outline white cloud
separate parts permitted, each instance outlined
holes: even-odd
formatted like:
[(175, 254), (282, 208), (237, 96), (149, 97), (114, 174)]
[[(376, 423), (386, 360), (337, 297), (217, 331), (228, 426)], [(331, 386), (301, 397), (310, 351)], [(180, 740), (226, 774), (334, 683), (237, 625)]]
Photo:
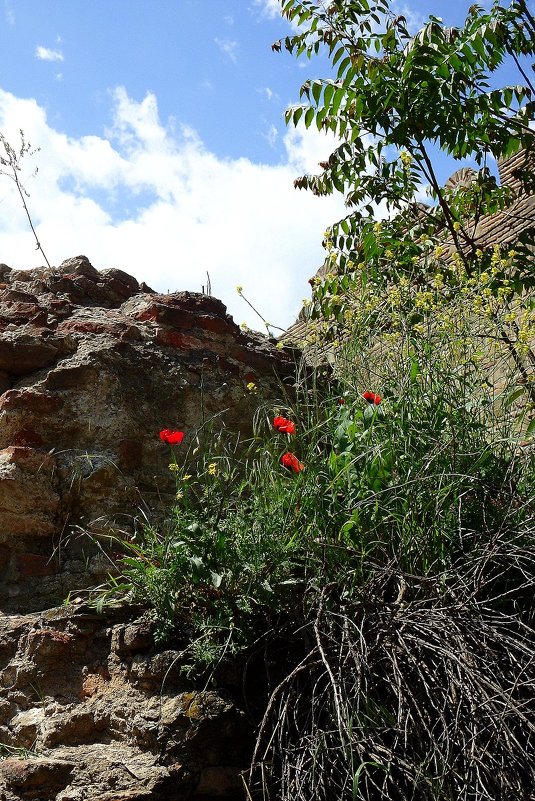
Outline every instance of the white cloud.
[[(176, 125), (176, 131), (159, 119), (156, 97), (150, 93), (140, 102), (131, 99), (123, 88), (112, 94), (114, 121), (107, 138), (97, 136), (69, 137), (50, 126), (44, 110), (35, 100), (21, 99), (0, 89), (0, 129), (16, 148), (20, 127), (34, 147), (42, 148), (26, 165), (23, 160), (21, 176), (30, 194), (27, 202), (48, 260), (54, 264), (83, 252), (97, 268), (119, 267), (160, 291), (200, 290), (209, 271), (213, 293), (226, 304), (238, 323), (245, 321), (252, 327), (261, 329), (261, 324), (234, 289), (238, 284), (270, 322), (286, 327), (299, 312), (301, 299), (310, 293), (307, 281), (323, 261), (322, 234), (327, 226), (346, 214), (341, 196), (321, 198), (293, 189), (294, 178), (306, 171), (318, 171), (317, 162), (330, 154), (335, 142), (314, 130), (289, 131), (284, 138), (285, 158), (280, 165), (259, 164), (246, 159), (223, 159), (208, 151), (195, 131)], [(0, 178), (0, 261), (16, 268), (29, 268), (43, 264), (10, 181)], [(37, 163), (40, 170), (34, 181), (31, 177)]]
[(61, 51), (57, 50), (50, 49), (39, 45), (36, 49), (35, 55), (38, 59), (46, 61), (64, 61), (64, 57)]
[(15, 25), (16, 21), (15, 14), (11, 4), (10, 0), (4, 0), (4, 13), (6, 22), (10, 25)]
[(394, 14), (405, 17), (408, 30), (411, 35), (416, 34), (425, 24), (427, 16), (423, 14), (398, 0), (399, 1), (392, 4), (392, 10)]
[(275, 125), (270, 125), (270, 126), (266, 134), (264, 135), (266, 139), (271, 147), (275, 147), (278, 140), (278, 130)]
[(254, 0), (254, 5), (261, 8), (262, 13), (269, 18), (274, 18), (280, 16), (281, 9), (281, 5), (279, 0)]
[[(281, 11), (281, 0), (254, 0), (253, 5), (259, 8), (262, 16), (268, 19), (282, 18)], [(300, 29), (296, 19), (289, 21), (285, 18), (284, 19), (288, 22), (294, 31), (298, 31)]]
[(237, 54), (238, 42), (234, 40), (226, 39), (220, 39), (216, 37), (214, 41), (222, 52), (234, 63), (238, 62), (237, 61)]

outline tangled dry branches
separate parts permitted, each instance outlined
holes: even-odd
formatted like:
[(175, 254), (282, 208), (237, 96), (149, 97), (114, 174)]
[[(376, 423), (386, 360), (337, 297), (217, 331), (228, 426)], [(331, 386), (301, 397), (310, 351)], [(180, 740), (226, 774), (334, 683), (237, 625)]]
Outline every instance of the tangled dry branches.
[[(533, 556), (523, 548), (505, 554), (478, 554), (464, 577), (441, 575), (432, 580), (398, 575), (400, 591), (394, 603), (384, 601), (393, 571), (378, 571), (357, 596), (352, 592), (350, 601), (331, 597), (328, 590), (318, 591), (308, 625), (299, 633), (309, 644), (301, 661), (274, 690), (260, 730), (251, 776), (251, 791), (273, 801), (394, 800), (509, 801), (533, 798), (533, 758), (535, 739), (535, 659), (529, 613), (517, 615), (509, 602), (509, 585), (500, 581), (504, 574), (502, 561), (522, 567), (523, 584), (516, 583), (515, 596), (533, 597)], [(487, 573), (500, 603), (479, 600), (475, 587)]]

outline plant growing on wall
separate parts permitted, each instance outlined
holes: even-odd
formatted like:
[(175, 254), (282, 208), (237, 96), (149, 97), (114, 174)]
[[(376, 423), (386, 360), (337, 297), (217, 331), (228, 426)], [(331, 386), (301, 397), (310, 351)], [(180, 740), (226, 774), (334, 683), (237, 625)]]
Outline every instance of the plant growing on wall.
[[(31, 149), (31, 144), (25, 140), (24, 132), (20, 130), (21, 145), (18, 152), (0, 131), (0, 144), (3, 149), (3, 154), (0, 152), (0, 175), (4, 175), (13, 182), (20, 197), (25, 214), (36, 242), (36, 250), (40, 251), (48, 267), (50, 268), (50, 264), (38, 238), (28, 207), (26, 199), (30, 196), (20, 178), (21, 167), (20, 164), (23, 158), (28, 155), (33, 155), (36, 151)], [(37, 173), (37, 167), (33, 175)]]
[[(476, 275), (484, 274), (487, 295), (502, 308), (534, 285), (535, 277), (532, 267), (533, 227), (527, 225), (516, 247), (481, 247), (476, 238), (476, 226), (483, 215), (506, 209), (514, 201), (508, 188), (499, 186), (491, 169), (495, 161), (526, 149), (526, 167), (518, 177), (525, 192), (534, 187), (530, 162), (535, 134), (530, 125), (535, 107), (529, 59), (535, 52), (535, 22), (524, 0), (516, 0), (507, 7), (495, 2), (489, 12), (473, 4), (462, 27), (450, 28), (433, 15), (417, 35), (410, 35), (405, 18), (394, 13), (388, 0), (322, 3), (311, 0), (284, 0), (281, 14), (300, 25), (299, 32), (274, 44), (275, 49), (309, 57), (326, 49), (334, 70), (334, 78), (307, 80), (300, 89), (304, 103), (287, 111), (287, 122), (334, 132), (341, 143), (324, 163), (320, 174), (299, 177), (294, 184), (320, 195), (343, 191), (350, 213), (326, 232), (324, 242), (328, 252), (322, 281), (317, 280), (311, 314), (321, 320), (321, 337), (330, 332), (334, 341), (351, 326), (356, 307), (355, 296), (371, 285), (382, 298), (402, 279), (422, 288), (432, 284), (437, 272), (445, 295), (457, 292)], [(496, 334), (513, 360), (524, 384), (535, 361), (532, 351), (523, 347), (534, 332), (507, 308), (509, 319), (496, 325)], [(437, 176), (436, 157), (439, 151), (458, 162), (469, 160), (476, 168), (470, 181), (453, 188), (443, 188)], [(516, 66), (519, 84), (496, 87), (497, 73), (505, 60)], [(425, 187), (432, 205), (418, 203)], [(414, 314), (414, 324), (422, 323), (421, 314)], [(386, 219), (377, 221), (378, 207)]]

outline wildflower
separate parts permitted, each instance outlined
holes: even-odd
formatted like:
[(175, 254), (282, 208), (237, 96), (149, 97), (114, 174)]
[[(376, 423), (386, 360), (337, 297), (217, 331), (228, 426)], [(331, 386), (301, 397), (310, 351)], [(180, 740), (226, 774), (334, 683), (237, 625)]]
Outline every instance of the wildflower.
[(209, 475), (215, 476), (217, 473), (217, 465), (214, 461), (208, 465), (208, 471)]
[(243, 288), (243, 286), (241, 285), (237, 285), (236, 288), (236, 290), (238, 294), (242, 294)]
[(168, 429), (160, 430), (159, 436), (161, 440), (166, 443), (172, 445), (181, 443), (184, 437), (184, 432), (178, 431), (173, 431)]
[(179, 468), (179, 466), (175, 463), (171, 463), (168, 467), (171, 472), (178, 472)]
[(292, 470), (294, 473), (298, 473), (304, 470), (304, 465), (297, 458), (292, 452), (287, 452), (281, 456), (281, 464), (285, 467)]
[(367, 392), (364, 392), (362, 397), (369, 403), (374, 403), (372, 404), (378, 405), (381, 401), (381, 397), (377, 394), (374, 393), (370, 391), (365, 391)]
[(191, 479), (192, 477), (192, 475), (190, 474), (184, 474), (182, 478), (183, 481), (185, 482)]
[(184, 494), (182, 491), (178, 491), (175, 496), (176, 501), (177, 500), (181, 500), (183, 498)]
[(256, 392), (257, 388), (256, 384), (255, 383), (251, 381), (246, 386), (246, 387), (248, 391), (253, 393)]
[(293, 434), (295, 433), (295, 423), (281, 416), (276, 416), (273, 421), (273, 427), (278, 431), (282, 433)]
[(337, 400), (338, 405), (342, 406), (345, 405), (346, 402), (344, 398), (343, 397), (339, 397)]

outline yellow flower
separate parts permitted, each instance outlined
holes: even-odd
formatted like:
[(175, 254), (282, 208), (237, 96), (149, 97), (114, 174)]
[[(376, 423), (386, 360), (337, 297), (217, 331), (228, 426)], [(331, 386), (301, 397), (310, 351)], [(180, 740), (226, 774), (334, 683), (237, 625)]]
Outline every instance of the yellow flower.
[(236, 288), (236, 292), (237, 290), (238, 294), (241, 294), (243, 290), (243, 286), (241, 285), (237, 285)]
[(214, 461), (208, 465), (208, 473), (214, 477), (217, 473), (217, 465)]
[(456, 221), (453, 224), (453, 228), (455, 231), (459, 231), (461, 229), (461, 225), (460, 222)]
[(192, 475), (190, 474), (184, 474), (182, 478), (182, 480), (186, 482), (192, 478)]
[(178, 491), (175, 496), (176, 501), (177, 500), (181, 500), (183, 498), (184, 494), (183, 492), (179, 491)]
[(179, 470), (179, 466), (177, 464), (171, 463), (173, 464), (169, 464), (169, 470), (173, 472), (177, 472)]
[(253, 382), (249, 382), (246, 386), (247, 390), (250, 392), (256, 392), (257, 388), (256, 384)]

